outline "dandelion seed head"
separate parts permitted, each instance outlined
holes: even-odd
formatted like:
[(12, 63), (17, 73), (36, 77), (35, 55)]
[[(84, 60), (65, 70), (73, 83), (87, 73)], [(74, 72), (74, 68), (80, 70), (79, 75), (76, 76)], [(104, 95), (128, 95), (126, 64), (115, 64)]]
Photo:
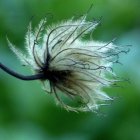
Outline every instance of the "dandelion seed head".
[[(108, 42), (104, 42), (92, 40), (86, 41), (82, 39), (85, 35), (94, 31), (101, 21), (86, 21), (86, 16), (83, 16), (76, 20), (71, 19), (51, 26), (47, 26), (47, 19), (41, 20), (39, 24), (33, 32), (32, 27), (30, 22), (27, 33), (25, 39), (25, 46), (27, 51), (26, 55), (19, 50), (9, 41), (8, 42), (11, 49), (14, 52), (24, 65), (29, 66), (36, 74), (41, 73), (45, 76), (39, 80), (42, 82), (43, 88), (47, 93), (51, 93), (55, 98), (57, 102), (63, 107), (68, 110), (77, 111), (95, 111), (101, 106), (106, 104), (106, 100), (107, 101), (113, 100), (103, 91), (103, 87), (107, 87), (113, 84), (116, 84), (119, 80), (113, 72), (112, 69), (112, 65), (118, 61), (119, 54), (123, 52), (123, 48), (114, 45), (113, 41)], [(72, 102), (76, 100), (76, 106), (69, 105), (66, 99), (70, 99)], [(108, 79), (107, 75), (112, 76)], [(80, 105), (77, 103), (80, 102)]]

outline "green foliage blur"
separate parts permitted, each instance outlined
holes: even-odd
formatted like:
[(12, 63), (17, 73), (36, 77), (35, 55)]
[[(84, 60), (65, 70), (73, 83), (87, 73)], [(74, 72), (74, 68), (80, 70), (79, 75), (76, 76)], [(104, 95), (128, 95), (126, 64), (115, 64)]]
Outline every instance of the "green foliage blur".
[(28, 23), (32, 20), (33, 26), (35, 26), (47, 13), (51, 13), (54, 17), (49, 19), (48, 24), (54, 23), (71, 18), (73, 16), (79, 16), (85, 13), (93, 3), (93, 9), (89, 12), (88, 19), (100, 19), (102, 16), (102, 24), (96, 30), (93, 35), (93, 39), (104, 41), (110, 41), (117, 36), (116, 44), (121, 46), (132, 45), (131, 50), (127, 55), (124, 54), (120, 56), (120, 60), (123, 65), (118, 64), (114, 66), (114, 71), (121, 77), (128, 78), (130, 79), (130, 83), (125, 82), (120, 85), (124, 87), (116, 88), (109, 88), (104, 90), (112, 97), (115, 97), (113, 102), (108, 105), (101, 108), (98, 113), (82, 113), (68, 112), (56, 105), (52, 96), (43, 91), (40, 83), (36, 81), (29, 82), (21, 81), (10, 76), (0, 70), (0, 140), (140, 140), (140, 0), (65, 0), (0, 0), (0, 62), (2, 62), (14, 70), (27, 75), (31, 73), (29, 69), (22, 66), (14, 55), (7, 46), (6, 36), (20, 49), (24, 50), (24, 46), (25, 34), (27, 30)]

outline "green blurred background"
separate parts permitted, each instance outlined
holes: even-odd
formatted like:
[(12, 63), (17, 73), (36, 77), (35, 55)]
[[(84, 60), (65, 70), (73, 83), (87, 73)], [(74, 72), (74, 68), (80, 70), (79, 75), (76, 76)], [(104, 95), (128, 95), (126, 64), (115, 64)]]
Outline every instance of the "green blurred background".
[(20, 81), (8, 75), (0, 70), (0, 140), (140, 140), (140, 0), (0, 0), (0, 61), (4, 63), (13, 69), (24, 74), (32, 73), (29, 70), (21, 66), (19, 62), (14, 55), (9, 49), (6, 40), (6, 35), (18, 47), (23, 50), (24, 46), (24, 41), (25, 35), (29, 21), (30, 21), (34, 15), (33, 24), (34, 27), (46, 13), (53, 13), (53, 18), (49, 20), (48, 24), (53, 23), (70, 18), (75, 15), (81, 15), (85, 13), (92, 3), (94, 5), (88, 16), (88, 20), (93, 18), (98, 19), (102, 16), (102, 25), (97, 28), (93, 35), (96, 40), (109, 41), (116, 37), (118, 39), (114, 42), (118, 45), (132, 45), (130, 53), (126, 55), (121, 55), (120, 60), (124, 65), (115, 65), (114, 69), (119, 76), (131, 79), (131, 84), (123, 83), (123, 88), (113, 88), (105, 89), (108, 94), (113, 97), (116, 97), (114, 101), (108, 106), (102, 107), (98, 114), (92, 113), (80, 113), (68, 112), (55, 105), (54, 99), (43, 91), (40, 83), (35, 81), (31, 82)]

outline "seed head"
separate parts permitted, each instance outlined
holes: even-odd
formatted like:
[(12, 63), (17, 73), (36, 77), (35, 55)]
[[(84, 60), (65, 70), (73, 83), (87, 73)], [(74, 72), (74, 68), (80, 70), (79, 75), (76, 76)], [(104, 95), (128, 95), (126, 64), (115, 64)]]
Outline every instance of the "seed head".
[[(9, 45), (12, 50), (18, 57), (24, 65), (28, 66), (37, 74), (41, 74), (43, 75), (40, 79), (43, 85), (44, 90), (48, 93), (51, 93), (56, 99), (59, 104), (63, 107), (68, 110), (77, 111), (93, 111), (97, 110), (99, 106), (104, 105), (106, 101), (113, 100), (103, 91), (103, 87), (107, 87), (111, 85), (115, 85), (119, 80), (113, 72), (112, 69), (112, 64), (118, 62), (118, 58), (120, 53), (125, 52), (121, 47), (114, 45), (112, 41), (105, 43), (106, 42), (94, 41), (92, 38), (88, 41), (84, 41), (83, 38), (86, 34), (93, 32), (98, 25), (99, 25), (100, 21), (86, 21), (86, 16), (83, 16), (76, 20), (71, 19), (58, 24), (46, 27), (47, 20), (45, 19), (41, 20), (38, 26), (33, 33), (31, 23), (29, 24), (28, 31), (26, 35), (26, 39), (25, 46), (28, 54), (24, 54), (8, 41)], [(67, 103), (70, 102), (66, 99), (72, 99), (72, 102), (77, 103), (73, 105)]]

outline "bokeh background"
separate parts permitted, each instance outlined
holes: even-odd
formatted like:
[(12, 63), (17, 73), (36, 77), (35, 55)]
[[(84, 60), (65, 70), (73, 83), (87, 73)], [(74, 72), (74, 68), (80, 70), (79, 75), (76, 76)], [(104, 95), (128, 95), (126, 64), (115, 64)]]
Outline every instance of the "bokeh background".
[(52, 13), (53, 17), (47, 22), (49, 24), (68, 19), (75, 15), (81, 15), (85, 13), (93, 3), (93, 9), (89, 12), (88, 19), (92, 19), (93, 18), (98, 19), (102, 16), (102, 24), (96, 30), (93, 35), (95, 40), (109, 41), (116, 37), (117, 37), (116, 44), (124, 46), (127, 45), (132, 45), (131, 50), (127, 55), (121, 55), (120, 60), (124, 65), (115, 65), (114, 70), (119, 76), (130, 79), (131, 83), (122, 83), (123, 88), (113, 88), (105, 89), (110, 96), (115, 97), (115, 99), (111, 104), (100, 109), (98, 113), (81, 113), (67, 112), (55, 104), (54, 100), (50, 95), (45, 93), (41, 88), (41, 84), (36, 81), (29, 82), (21, 81), (10, 76), (0, 70), (0, 140), (140, 140), (140, 0), (0, 0), (0, 61), (4, 63), (12, 69), (25, 74), (31, 74), (30, 70), (21, 66), (19, 62), (7, 46), (6, 35), (20, 49), (24, 50), (24, 41), (25, 35), (29, 21), (33, 18), (33, 26), (37, 25), (41, 18), (45, 16), (48, 13)]

